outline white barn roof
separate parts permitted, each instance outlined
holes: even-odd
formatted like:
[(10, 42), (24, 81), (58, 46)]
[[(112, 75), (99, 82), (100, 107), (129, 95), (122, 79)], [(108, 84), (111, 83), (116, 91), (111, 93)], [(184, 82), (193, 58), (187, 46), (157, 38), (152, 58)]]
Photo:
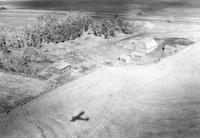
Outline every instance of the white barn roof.
[(149, 53), (157, 48), (158, 46), (157, 42), (151, 37), (147, 37), (143, 38), (139, 38), (131, 41), (132, 43), (136, 45), (136, 49), (141, 49), (145, 50), (145, 53)]

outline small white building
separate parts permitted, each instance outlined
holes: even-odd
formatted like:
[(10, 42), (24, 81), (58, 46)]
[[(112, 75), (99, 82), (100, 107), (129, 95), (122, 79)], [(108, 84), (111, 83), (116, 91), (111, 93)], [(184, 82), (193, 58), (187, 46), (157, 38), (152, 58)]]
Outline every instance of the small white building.
[(69, 63), (64, 60), (61, 60), (61, 61), (52, 65), (51, 64), (51, 68), (50, 66), (52, 72), (59, 74), (60, 74), (70, 71), (72, 67)]

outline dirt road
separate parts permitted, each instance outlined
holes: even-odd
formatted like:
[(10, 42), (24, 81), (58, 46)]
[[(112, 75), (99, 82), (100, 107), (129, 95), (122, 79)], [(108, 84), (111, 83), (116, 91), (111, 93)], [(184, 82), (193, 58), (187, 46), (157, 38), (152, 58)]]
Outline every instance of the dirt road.
[[(9, 114), (0, 117), (0, 138), (8, 137), (25, 138), (29, 137), (36, 138), (90, 138), (167, 138), (196, 138), (200, 137), (200, 56), (200, 42), (174, 56), (169, 57), (157, 64), (143, 67), (112, 67), (99, 70), (80, 79), (63, 86), (37, 99), (22, 107), (20, 107)], [(86, 112), (82, 117), (89, 117), (89, 121), (80, 121), (70, 122), (71, 118), (82, 111)]]

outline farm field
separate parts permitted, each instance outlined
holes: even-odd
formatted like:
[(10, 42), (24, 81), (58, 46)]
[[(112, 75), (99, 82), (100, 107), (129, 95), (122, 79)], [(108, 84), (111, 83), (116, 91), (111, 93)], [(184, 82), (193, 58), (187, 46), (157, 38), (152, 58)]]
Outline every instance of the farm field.
[[(105, 38), (106, 34), (98, 36), (88, 30), (80, 36), (73, 39), (56, 41), (57, 39), (52, 38), (52, 40), (57, 42), (43, 43), (41, 47), (26, 49), (36, 53), (37, 55), (29, 65), (35, 69), (22, 72), (18, 71), (18, 66), (13, 66), (17, 68), (16, 70), (1, 68), (0, 77), (0, 138), (17, 137), (21, 138), (32, 137), (36, 138), (43, 137), (57, 138), (64, 137), (76, 138), (79, 137), (90, 137), (95, 138), (110, 137), (119, 138), (123, 137), (132, 138), (146, 138), (153, 137), (163, 138), (167, 137), (186, 138), (190, 137), (192, 138), (200, 136), (199, 121), (200, 104), (199, 83), (199, 70), (200, 66), (199, 57), (200, 23), (198, 17), (187, 17), (175, 18), (149, 15), (144, 17), (140, 16), (119, 15), (120, 18), (130, 20), (136, 24), (135, 33), (118, 33), (113, 37)], [(50, 13), (42, 11), (34, 12), (32, 11), (14, 10), (9, 12), (0, 12), (0, 26), (12, 27), (21, 29), (25, 25), (37, 23), (39, 16)], [(148, 53), (136, 55), (138, 42), (143, 42), (143, 46), (151, 45), (154, 49)], [(19, 48), (13, 47), (9, 47), (6, 52), (16, 55), (22, 55), (26, 53)], [(90, 14), (98, 21), (102, 18), (109, 17), (113, 18), (113, 14)], [(73, 117), (80, 113), (83, 113), (83, 121), (73, 121)], [(66, 15), (62, 13), (53, 13), (57, 18), (61, 19)], [(1, 49), (0, 55), (1, 59), (5, 55), (5, 49)], [(181, 47), (180, 51), (177, 47)]]

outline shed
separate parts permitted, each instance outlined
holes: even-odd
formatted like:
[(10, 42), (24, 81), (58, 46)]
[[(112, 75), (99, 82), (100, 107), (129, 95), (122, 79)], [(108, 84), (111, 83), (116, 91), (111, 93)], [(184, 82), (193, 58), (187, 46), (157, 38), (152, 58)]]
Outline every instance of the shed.
[(72, 67), (69, 63), (63, 60), (59, 62), (54, 64), (51, 66), (51, 70), (52, 72), (60, 74), (70, 71)]

